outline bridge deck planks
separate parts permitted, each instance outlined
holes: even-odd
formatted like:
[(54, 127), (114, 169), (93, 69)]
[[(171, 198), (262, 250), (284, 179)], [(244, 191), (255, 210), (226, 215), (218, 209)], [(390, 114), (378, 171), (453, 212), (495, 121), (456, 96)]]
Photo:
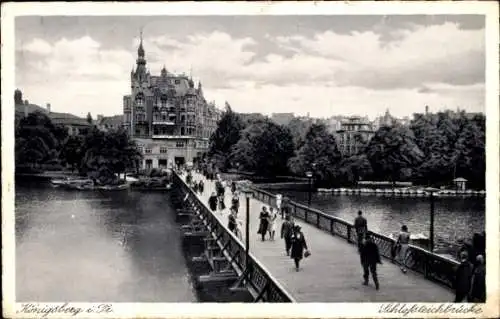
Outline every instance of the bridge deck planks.
[[(348, 243), (343, 239), (335, 237), (300, 220), (294, 221), (301, 226), (312, 255), (302, 260), (300, 272), (295, 271), (293, 260), (286, 256), (283, 240), (278, 237), (282, 221), (280, 216), (276, 221), (276, 235), (275, 241), (262, 241), (257, 233), (259, 221), (258, 217), (261, 209), (265, 204), (255, 199), (250, 200), (250, 251), (298, 302), (452, 302), (454, 296), (451, 290), (426, 279), (420, 274), (409, 271), (403, 275), (398, 266), (383, 258), (383, 264), (378, 267), (380, 290), (376, 291), (370, 277), (370, 286), (362, 286), (362, 270), (356, 246)], [(211, 193), (215, 191), (215, 182), (207, 181), (201, 174), (193, 173), (193, 181), (203, 180), (205, 184), (204, 193), (198, 195), (208, 207), (208, 199)], [(225, 202), (227, 208), (224, 212), (216, 214), (220, 221), (226, 226), (231, 197), (230, 191), (226, 187)], [(246, 204), (244, 196), (240, 194), (240, 207), (238, 217), (244, 224), (241, 228), (244, 243)]]

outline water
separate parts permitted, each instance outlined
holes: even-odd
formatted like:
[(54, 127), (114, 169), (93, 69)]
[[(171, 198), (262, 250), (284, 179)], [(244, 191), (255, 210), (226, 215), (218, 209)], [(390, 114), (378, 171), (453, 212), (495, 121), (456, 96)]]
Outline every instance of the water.
[(73, 192), (36, 184), (26, 185), (16, 185), (16, 298), (18, 302), (27, 301), (52, 302), (59, 301), (86, 302), (197, 302), (197, 297), (192, 285), (181, 247), (181, 237), (167, 194), (130, 192)]
[[(405, 197), (401, 198), (358, 195), (336, 195), (320, 193), (313, 193), (311, 203), (313, 207), (331, 215), (352, 222), (357, 215), (358, 210), (362, 210), (364, 215), (367, 219), (370, 230), (386, 235), (394, 234), (398, 232), (403, 224), (407, 225), (411, 233), (429, 236), (430, 218), (430, 202), (428, 198), (419, 197), (415, 198)], [(436, 248), (445, 249), (463, 239), (469, 240), (475, 232), (481, 232), (485, 230), (485, 198), (436, 198), (435, 203), (434, 231)], [(308, 192), (282, 191), (283, 194), (298, 202), (307, 203), (308, 199)], [(277, 193), (274, 189), (271, 193)]]

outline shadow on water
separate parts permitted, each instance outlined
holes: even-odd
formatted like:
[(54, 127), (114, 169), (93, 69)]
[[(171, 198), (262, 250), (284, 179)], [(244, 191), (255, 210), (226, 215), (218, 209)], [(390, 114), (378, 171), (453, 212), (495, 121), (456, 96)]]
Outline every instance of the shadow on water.
[(51, 188), (39, 183), (16, 185), (16, 300), (44, 301), (131, 302), (194, 302), (198, 300), (192, 284), (181, 247), (181, 235), (167, 194), (128, 192), (74, 192)]

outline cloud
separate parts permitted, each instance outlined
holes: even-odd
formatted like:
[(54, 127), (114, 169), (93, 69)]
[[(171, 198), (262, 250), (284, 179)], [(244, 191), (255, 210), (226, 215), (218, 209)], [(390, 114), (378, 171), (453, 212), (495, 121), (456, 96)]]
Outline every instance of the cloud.
[[(484, 83), (485, 63), (485, 53), (484, 30), (461, 30), (458, 24), (450, 23), (445, 23), (440, 25), (422, 26), (417, 25), (411, 28), (392, 31), (393, 41), (383, 42), (380, 35), (370, 31), (364, 32), (353, 32), (349, 34), (340, 34), (330, 31), (315, 35), (311, 40), (301, 36), (281, 37), (276, 40), (285, 48), (290, 48), (296, 52), (301, 52), (305, 54), (315, 54), (333, 60), (339, 59), (345, 62), (336, 72), (338, 85), (367, 87), (377, 89), (389, 89), (401, 87), (410, 88), (418, 87), (427, 82), (440, 82), (461, 85), (479, 83)], [(325, 67), (330, 67), (331, 63), (327, 63)]]
[(102, 50), (100, 43), (88, 36), (75, 39), (69, 39), (63, 38), (51, 45), (43, 39), (35, 39), (18, 49), (27, 63), (29, 69), (29, 79), (39, 81), (49, 77), (53, 80), (67, 81), (68, 80), (76, 80), (84, 78), (100, 80), (105, 79), (111, 79), (120, 80), (127, 76), (127, 70), (134, 58), (132, 54), (122, 49), (110, 50)]
[[(484, 30), (461, 30), (458, 24), (447, 23), (439, 25), (412, 25), (392, 32), (388, 38), (374, 31), (340, 34), (331, 30), (306, 37), (300, 34), (249, 36), (238, 37), (219, 31), (194, 33), (184, 38), (175, 38), (165, 35), (146, 37), (143, 42), (151, 74), (158, 74), (163, 65), (171, 72), (190, 72), (203, 83), (206, 98), (222, 105), (227, 99), (238, 111), (255, 112), (292, 112), (322, 116), (330, 114), (382, 114), (387, 107), (396, 115), (407, 115), (420, 110), (426, 105), (441, 107), (467, 106), (472, 110), (481, 111), (484, 107)], [(77, 38), (62, 38), (52, 43), (42, 38), (35, 38), (17, 47), (16, 66), (16, 84), (24, 91), (26, 98), (38, 103), (51, 102), (55, 111), (68, 111), (83, 115), (89, 111), (93, 113), (118, 114), (122, 113), (122, 96), (130, 93), (130, 72), (135, 63), (139, 39), (134, 39), (125, 47), (103, 48), (102, 41), (88, 35)]]

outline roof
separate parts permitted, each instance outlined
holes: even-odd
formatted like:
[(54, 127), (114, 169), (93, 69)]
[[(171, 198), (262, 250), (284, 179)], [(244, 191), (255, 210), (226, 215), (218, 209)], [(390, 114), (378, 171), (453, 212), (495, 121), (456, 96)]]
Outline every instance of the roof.
[(45, 113), (49, 112), (47, 110), (47, 109), (34, 104), (26, 104), (28, 105), (22, 104), (18, 104), (20, 105), (15, 105), (15, 112), (24, 114), (26, 106), (28, 113), (32, 113), (38, 111)]
[(452, 181), (457, 182), (467, 182), (468, 180), (464, 178), (460, 177), (456, 178)]
[(90, 126), (86, 119), (77, 116), (69, 113), (52, 112), (48, 114), (54, 124), (73, 125), (86, 126)]
[(100, 120), (98, 124), (100, 125), (117, 126), (121, 126), (123, 122), (123, 115), (113, 115), (115, 116), (104, 117)]

